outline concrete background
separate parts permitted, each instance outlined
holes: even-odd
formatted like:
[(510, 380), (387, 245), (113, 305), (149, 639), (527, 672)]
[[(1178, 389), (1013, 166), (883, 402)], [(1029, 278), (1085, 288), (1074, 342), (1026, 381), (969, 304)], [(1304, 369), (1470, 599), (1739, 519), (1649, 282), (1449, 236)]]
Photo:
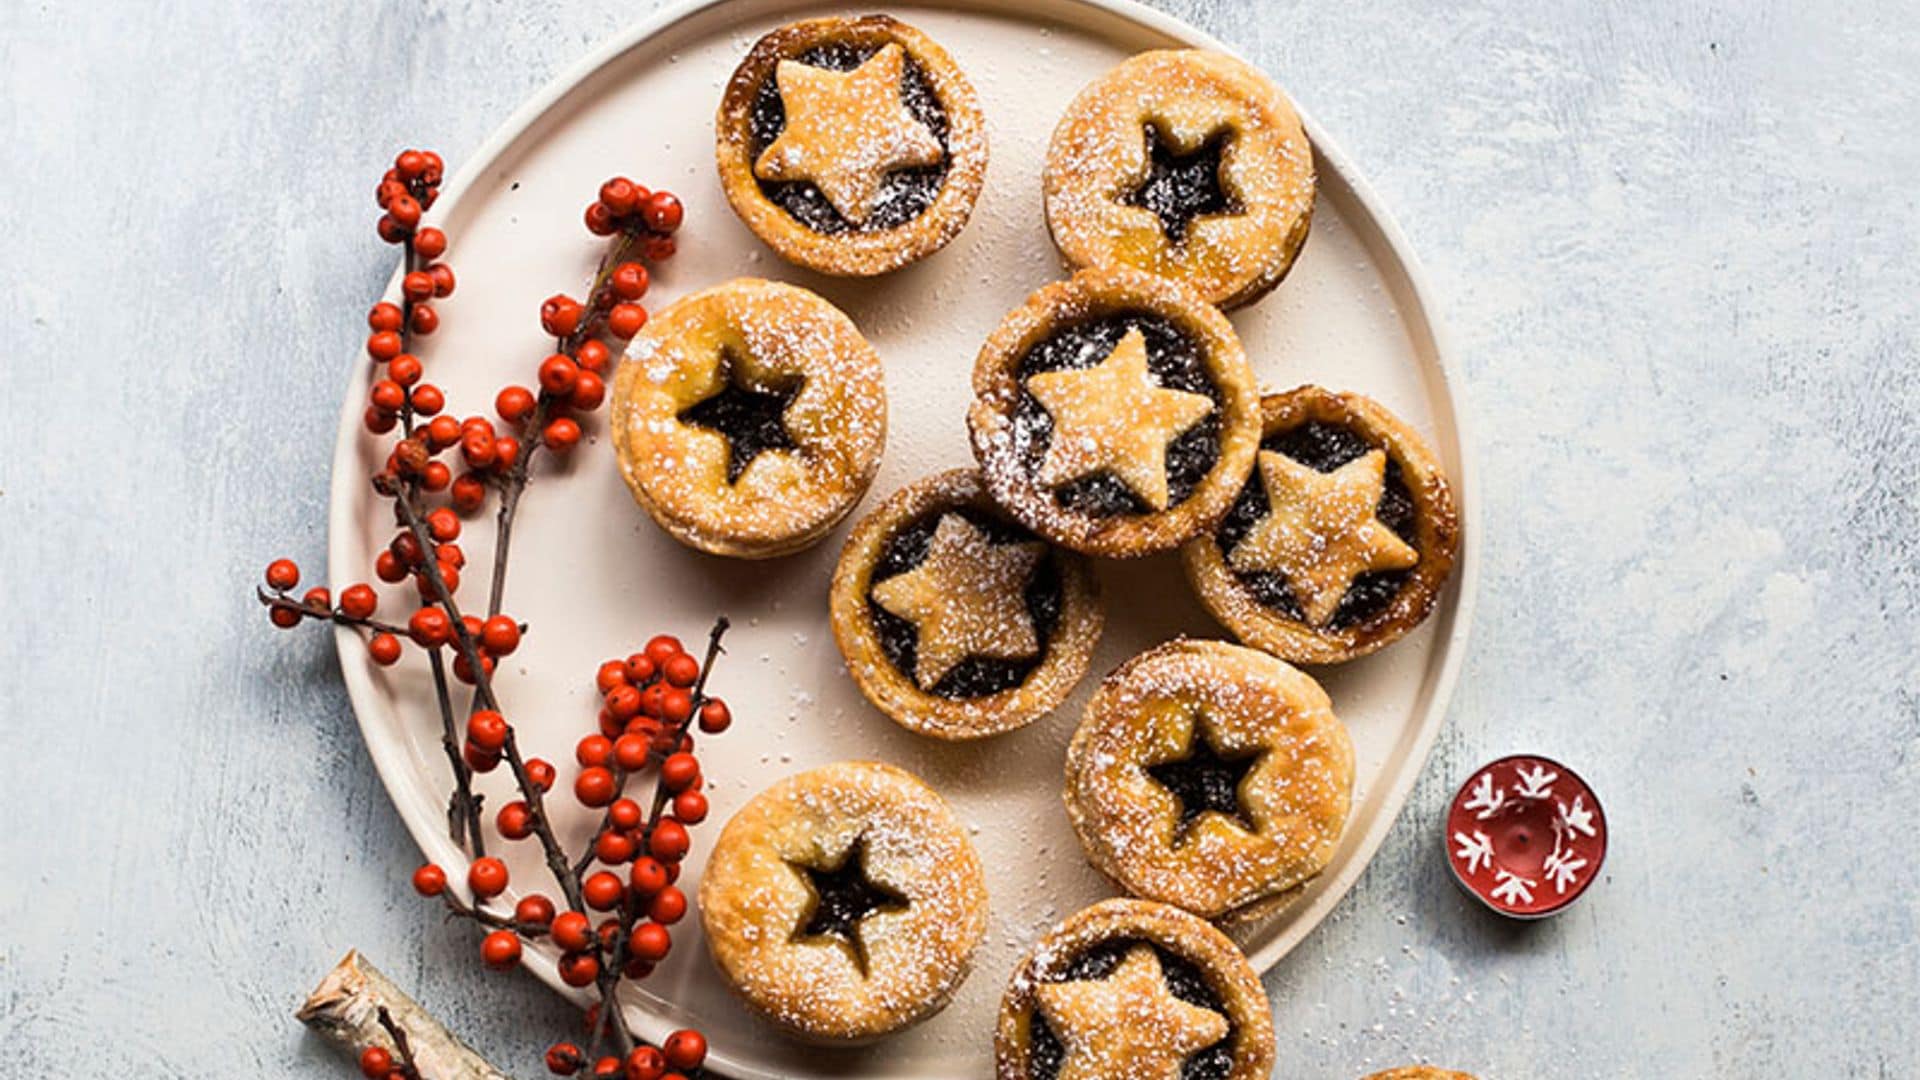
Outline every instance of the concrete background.
[[(1495, 1077), (1920, 1076), (1920, 854), (1912, 819), (1920, 794), (1920, 363), (1916, 363), (1920, 46), (1913, 4), (1627, 3), (1251, 5), (1166, 1), (1274, 71), (1362, 165), (1425, 259), (1462, 358), (1483, 473), (1484, 580), (1470, 659), (1445, 733), (1397, 829), (1341, 911), (1271, 976), (1285, 1075), (1340, 1080), (1400, 1061), (1431, 1060)], [(371, 176), (396, 146), (432, 145), (457, 163), (526, 95), (648, 3), (15, 3), (0, 6), (0, 416), (0, 1031), (0, 1075), (348, 1075), (288, 1014), (344, 947), (359, 945), (498, 1063), (529, 1077), (569, 1012), (532, 978), (482, 976), (468, 927), (442, 925), (402, 885), (417, 857), (361, 751), (324, 635), (273, 636), (247, 593), (267, 557), (285, 551), (322, 563), (325, 484), (342, 369), (390, 263), (367, 229)], [(1450, 882), (1434, 834), (1450, 790), (1481, 760), (1522, 748), (1561, 757), (1599, 787), (1614, 830), (1608, 873), (1574, 912), (1539, 926), (1509, 926), (1476, 910)]]

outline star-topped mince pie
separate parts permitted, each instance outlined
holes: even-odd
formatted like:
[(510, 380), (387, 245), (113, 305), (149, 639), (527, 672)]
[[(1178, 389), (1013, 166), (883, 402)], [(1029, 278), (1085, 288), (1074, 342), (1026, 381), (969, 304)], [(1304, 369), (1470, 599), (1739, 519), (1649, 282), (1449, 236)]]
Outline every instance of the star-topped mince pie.
[(1252, 466), (1257, 441), (1258, 411), (1253, 376), (1232, 328), (1216, 310), (1178, 283), (1121, 267), (1085, 271), (1036, 291), (993, 332), (977, 358), (969, 423), (973, 447), (993, 496), (1027, 527), (1056, 543), (1087, 554), (1128, 558), (1170, 548), (1212, 527), (1226, 511)]
[(1298, 663), (1333, 663), (1365, 655), (1399, 638), (1427, 617), (1450, 573), (1459, 541), (1459, 525), (1450, 487), (1434, 455), (1411, 429), (1370, 398), (1306, 386), (1263, 399), (1263, 434), (1256, 470), (1217, 529), (1189, 543), (1183, 553), (1188, 577), (1207, 608), (1242, 641)]
[(834, 634), (853, 678), (873, 704), (908, 729), (946, 739), (978, 738), (1021, 727), (1055, 707), (1084, 675), (1103, 621), (1095, 580), (1084, 558), (1039, 539), (996, 507), (977, 471), (957, 470), (926, 478), (897, 492), (859, 521), (850, 533), (833, 580), (831, 606)]
[(681, 299), (657, 315), (631, 344), (615, 376), (611, 426), (621, 470), (636, 500), (665, 531), (689, 546), (722, 555), (760, 559), (793, 552), (816, 542), (856, 504), (872, 480), (886, 437), (886, 404), (880, 360), (847, 316), (813, 293), (791, 285), (753, 279), (739, 279)]
[(1211, 925), (1178, 909), (1150, 901), (1115, 899), (1082, 910), (1045, 935), (1017, 969), (1003, 998), (996, 1040), (996, 1077), (1009, 1080), (1265, 1080), (1274, 1065), (1274, 1038), (1267, 999), (1248, 961), (1235, 945)]
[(858, 1042), (899, 1030), (939, 1011), (963, 979), (986, 928), (987, 900), (981, 863), (945, 802), (918, 778), (890, 765), (847, 761), (790, 777), (759, 794), (727, 822), (700, 881), (700, 911), (708, 947), (724, 981), (757, 1013), (795, 1035), (821, 1042)]
[(1350, 740), (1320, 685), (1304, 673), (1263, 653), (1222, 642), (1180, 640), (1149, 650), (1110, 674), (1092, 699), (1068, 749), (1065, 796), (1069, 815), (1092, 864), (1135, 895), (1171, 903), (1210, 919), (1266, 914), (1290, 891), (1317, 875), (1329, 863), (1343, 831), (1350, 805), (1354, 761)]
[(987, 153), (985, 126), (974, 91), (947, 52), (916, 28), (882, 15), (812, 19), (781, 27), (760, 39), (735, 71), (723, 97), (716, 123), (718, 167), (727, 198), (741, 219), (784, 258), (811, 269), (841, 276), (870, 276), (895, 269), (940, 249), (964, 227), (983, 182)]
[(1044, 176), (1047, 217), (1056, 245), (1074, 266), (1125, 265), (1180, 280), (1214, 303), (1229, 307), (1251, 302), (1273, 288), (1289, 271), (1309, 229), (1315, 190), (1313, 154), (1302, 124), (1285, 95), (1257, 69), (1223, 53), (1189, 49), (1151, 51), (1132, 57), (1084, 89), (1067, 110), (1053, 136)]

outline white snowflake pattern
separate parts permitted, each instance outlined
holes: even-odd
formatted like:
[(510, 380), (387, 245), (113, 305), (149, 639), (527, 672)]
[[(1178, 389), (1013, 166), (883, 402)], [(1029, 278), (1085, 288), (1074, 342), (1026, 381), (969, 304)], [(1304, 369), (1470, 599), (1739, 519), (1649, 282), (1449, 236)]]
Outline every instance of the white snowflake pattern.
[(1494, 816), (1505, 804), (1505, 791), (1494, 787), (1492, 773), (1482, 773), (1475, 781), (1467, 799), (1462, 808), (1469, 811), (1477, 811), (1477, 820), (1486, 820)]
[(1576, 878), (1577, 872), (1588, 865), (1588, 860), (1575, 854), (1570, 850), (1553, 852), (1542, 864), (1548, 879), (1554, 885), (1557, 894), (1564, 894)]
[(1537, 881), (1519, 876), (1504, 869), (1496, 870), (1496, 884), (1490, 895), (1493, 901), (1524, 904), (1533, 902), (1532, 886), (1536, 885)]
[(1552, 795), (1552, 783), (1558, 779), (1558, 774), (1548, 769), (1543, 765), (1535, 765), (1530, 773), (1527, 766), (1522, 766), (1515, 770), (1518, 782), (1515, 787), (1515, 794), (1522, 798), (1533, 800), (1545, 799)]
[(1465, 860), (1467, 874), (1471, 875), (1486, 867), (1490, 867), (1495, 853), (1490, 838), (1483, 832), (1476, 829), (1470, 836), (1463, 832), (1455, 832), (1452, 837), (1460, 846), (1456, 853), (1456, 857)]
[(1597, 833), (1591, 809), (1584, 807), (1584, 795), (1576, 795), (1571, 805), (1556, 803), (1558, 810), (1554, 823), (1555, 830), (1569, 835), (1577, 832), (1588, 837), (1595, 837)]

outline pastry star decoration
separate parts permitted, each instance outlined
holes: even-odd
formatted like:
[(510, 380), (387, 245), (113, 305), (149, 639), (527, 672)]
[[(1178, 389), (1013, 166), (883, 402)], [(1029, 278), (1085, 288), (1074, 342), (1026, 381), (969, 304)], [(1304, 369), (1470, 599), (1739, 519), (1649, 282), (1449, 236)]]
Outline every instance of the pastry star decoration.
[(1102, 471), (1113, 475), (1154, 511), (1165, 510), (1170, 502), (1165, 463), (1168, 443), (1212, 412), (1214, 401), (1203, 395), (1158, 386), (1148, 371), (1146, 341), (1138, 328), (1132, 328), (1101, 363), (1091, 368), (1050, 371), (1030, 376), (1025, 387), (1053, 418), (1054, 431), (1040, 470), (1040, 483), (1052, 489)]
[(1123, 1076), (1133, 1080), (1177, 1080), (1186, 1057), (1227, 1037), (1229, 1022), (1219, 1014), (1180, 1000), (1169, 991), (1155, 949), (1145, 944), (1135, 946), (1106, 979), (1042, 984), (1035, 988), (1037, 1007), (1066, 1048), (1058, 1080), (1095, 1080)]
[(938, 523), (927, 556), (919, 566), (878, 583), (872, 590), (873, 600), (889, 613), (915, 624), (918, 636), (915, 682), (929, 691), (955, 666), (970, 656), (1015, 660), (1035, 656), (1041, 647), (1024, 598), (1026, 586), (1045, 549), (1040, 541), (993, 544), (987, 534), (959, 514), (945, 514)]
[(1385, 453), (1376, 449), (1326, 474), (1280, 453), (1264, 450), (1259, 456), (1259, 469), (1271, 511), (1232, 549), (1227, 561), (1236, 572), (1268, 572), (1283, 575), (1311, 625), (1322, 626), (1333, 616), (1356, 577), (1365, 572), (1408, 568), (1418, 563), (1418, 553), (1375, 516), (1384, 487)]
[(754, 175), (766, 181), (811, 181), (842, 216), (857, 225), (871, 217), (887, 176), (898, 169), (939, 164), (945, 151), (932, 131), (908, 110), (901, 95), (906, 53), (898, 44), (889, 44), (852, 71), (833, 71), (789, 59), (779, 62), (775, 81), (787, 116), (784, 130), (755, 160)]

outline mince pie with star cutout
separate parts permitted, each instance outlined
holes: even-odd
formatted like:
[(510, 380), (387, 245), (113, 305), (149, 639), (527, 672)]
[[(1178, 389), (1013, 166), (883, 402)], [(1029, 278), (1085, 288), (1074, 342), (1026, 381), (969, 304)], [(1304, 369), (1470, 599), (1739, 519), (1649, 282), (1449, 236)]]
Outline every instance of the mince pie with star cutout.
[(1268, 1000), (1251, 965), (1231, 940), (1206, 922), (1170, 906), (1143, 900), (1109, 899), (1078, 912), (1045, 935), (1017, 969), (1003, 998), (996, 1038), (996, 1078), (1006, 1080), (1266, 1080), (1274, 1065), (1274, 1036)]
[(987, 924), (987, 898), (981, 862), (946, 803), (917, 777), (893, 766), (871, 762), (843, 762), (792, 776), (761, 792), (725, 824), (701, 879), (699, 905), (705, 937), (721, 977), (755, 1012), (792, 1034), (817, 1042), (862, 1042), (915, 1024), (941, 1010), (965, 976)]
[(1333, 856), (1349, 813), (1354, 757), (1349, 737), (1317, 681), (1267, 654), (1223, 642), (1180, 639), (1157, 647), (1120, 666), (1097, 690), (1068, 748), (1065, 804), (1090, 863), (1131, 893), (1187, 909), (1208, 919), (1267, 913), (1288, 892), (1319, 874)]
[(1410, 428), (1377, 403), (1359, 395), (1306, 386), (1262, 399), (1263, 433), (1257, 468), (1224, 520), (1212, 533), (1192, 541), (1183, 552), (1188, 578), (1206, 607), (1242, 641), (1297, 663), (1334, 663), (1365, 655), (1401, 637), (1427, 617), (1451, 571), (1461, 532), (1449, 485), (1433, 453)]
[(1055, 543), (1088, 554), (1131, 558), (1172, 547), (1211, 528), (1224, 515), (1252, 467), (1258, 436), (1258, 407), (1253, 375), (1232, 327), (1219, 312), (1178, 283), (1122, 267), (1087, 270), (1037, 290), (992, 333), (976, 360), (969, 424), (973, 448), (994, 498), (1024, 525)]
[(616, 373), (610, 423), (621, 470), (635, 499), (662, 528), (683, 543), (713, 554), (766, 559), (814, 544), (854, 507), (871, 482), (886, 440), (886, 404), (881, 362), (849, 318), (822, 298), (796, 286), (755, 279), (738, 279), (680, 299), (655, 316), (630, 345)]
[(1058, 705), (1085, 673), (1104, 620), (1095, 579), (1083, 557), (1046, 543), (1012, 520), (992, 502), (978, 471), (957, 470), (922, 479), (894, 494), (855, 525), (846, 542), (832, 583), (831, 612), (834, 635), (854, 679), (868, 699), (905, 728), (944, 739), (971, 739), (1000, 733), (1025, 725)]
[(788, 260), (825, 274), (867, 277), (896, 269), (942, 248), (964, 227), (982, 185), (988, 152), (985, 124), (973, 89), (948, 53), (919, 30), (884, 15), (811, 19), (784, 26), (762, 37), (732, 74), (715, 121), (720, 178), (732, 208), (757, 235)]
[(1313, 152), (1300, 120), (1285, 95), (1261, 72), (1233, 57), (1212, 50), (1155, 50), (1134, 56), (1085, 88), (1069, 107), (1052, 136), (1044, 178), (1047, 219), (1057, 247), (1073, 266), (1125, 265), (1182, 281), (1214, 303), (1231, 308), (1260, 298), (1286, 275), (1307, 235), (1315, 198)]

